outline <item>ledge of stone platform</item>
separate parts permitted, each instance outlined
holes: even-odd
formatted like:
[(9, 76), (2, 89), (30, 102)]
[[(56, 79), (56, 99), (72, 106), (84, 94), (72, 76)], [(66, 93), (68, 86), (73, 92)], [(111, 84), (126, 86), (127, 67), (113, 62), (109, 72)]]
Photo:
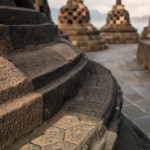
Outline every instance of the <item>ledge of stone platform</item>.
[(11, 149), (16, 150), (20, 149), (21, 150), (48, 150), (52, 149), (75, 150), (86, 150), (91, 149), (95, 150), (106, 149), (112, 149), (116, 140), (117, 136), (117, 131), (119, 122), (119, 118), (122, 105), (122, 94), (120, 89), (117, 83), (111, 74), (109, 70), (93, 62), (89, 62), (88, 69), (88, 76), (83, 86), (75, 97), (66, 102), (63, 108), (52, 118), (36, 129), (31, 133), (23, 137), (14, 143), (14, 144), (7, 148), (7, 150)]
[(149, 52), (150, 48), (150, 40), (141, 40), (140, 39), (139, 44), (137, 55), (137, 60), (139, 63), (140, 64), (145, 68), (150, 69), (150, 50)]

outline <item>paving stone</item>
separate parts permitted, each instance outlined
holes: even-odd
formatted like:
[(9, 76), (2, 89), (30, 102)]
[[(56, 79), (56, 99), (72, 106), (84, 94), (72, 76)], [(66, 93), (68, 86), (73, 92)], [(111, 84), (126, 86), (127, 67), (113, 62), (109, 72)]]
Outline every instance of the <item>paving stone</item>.
[(143, 101), (148, 100), (146, 98), (141, 95), (140, 95), (137, 93), (136, 93), (132, 95), (125, 95), (129, 100), (135, 103), (141, 101)]
[(126, 97), (122, 97), (124, 98), (123, 106), (129, 106), (133, 104), (126, 98)]
[(84, 137), (85, 139), (87, 134), (93, 127), (94, 126), (86, 125), (81, 126), (83, 125), (77, 125), (73, 127), (68, 129), (67, 131), (66, 129), (65, 136), (64, 140), (71, 143), (75, 144), (79, 144), (83, 139), (84, 141)]
[(124, 115), (128, 118), (132, 120), (138, 118), (136, 117), (140, 117), (148, 115), (148, 114), (144, 112), (140, 109), (138, 107), (131, 105), (133, 106), (129, 106), (123, 107), (122, 111)]
[(48, 129), (44, 132), (46, 133), (38, 137), (33, 140), (32, 139), (32, 143), (36, 145), (40, 145), (42, 147), (46, 145), (49, 145), (57, 142), (64, 139), (64, 137), (65, 133), (63, 129), (56, 128), (54, 127), (50, 127), (50, 129)]
[(133, 71), (140, 70), (144, 70), (144, 68), (137, 63), (136, 60), (133, 60), (128, 62), (129, 68)]
[(139, 77), (146, 77), (144, 76), (149, 77), (150, 77), (150, 71), (148, 70), (142, 70), (138, 71), (133, 71), (136, 76)]
[(148, 100), (150, 100), (150, 91), (149, 93), (150, 89), (146, 87), (141, 85), (142, 86), (132, 87), (133, 91), (134, 90), (138, 93), (144, 97)]
[(142, 111), (149, 112), (150, 112), (150, 101), (141, 101), (143, 102), (139, 102), (138, 101), (137, 106), (140, 106), (138, 107), (144, 110)]
[(132, 88), (128, 87), (123, 87), (122, 85), (123, 94), (126, 95), (134, 95), (136, 93)]
[(48, 145), (42, 147), (42, 150), (72, 150), (76, 147), (75, 146), (74, 144), (63, 141), (61, 141)]
[(64, 129), (68, 129), (69, 128), (77, 125), (80, 124), (79, 118), (75, 116), (73, 116), (69, 115), (71, 116), (67, 115), (63, 117), (59, 120), (59, 121), (54, 124), (53, 126)]
[(39, 146), (32, 144), (26, 144), (26, 145), (19, 149), (20, 150), (41, 150), (40, 146)]
[(147, 136), (147, 138), (148, 136), (150, 140), (150, 116), (142, 118), (139, 119), (136, 119), (134, 122), (139, 126), (140, 130), (142, 130)]

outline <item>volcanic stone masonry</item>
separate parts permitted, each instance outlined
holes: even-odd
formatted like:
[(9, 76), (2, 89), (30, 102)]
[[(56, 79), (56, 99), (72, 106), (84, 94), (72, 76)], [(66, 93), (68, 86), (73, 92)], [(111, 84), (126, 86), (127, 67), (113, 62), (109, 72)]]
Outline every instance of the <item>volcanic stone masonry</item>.
[(48, 17), (51, 22), (52, 22), (51, 14), (47, 0), (33, 0), (34, 6), (36, 10), (42, 12), (43, 13)]
[(128, 12), (125, 8), (123, 4), (122, 6), (121, 0), (117, 0), (116, 4), (113, 8), (108, 14), (107, 18), (107, 22), (100, 30), (100, 35), (108, 41), (108, 43), (137, 43), (139, 38), (139, 36), (136, 29), (131, 25), (130, 21), (130, 17)]
[(101, 37), (99, 34), (97, 29), (91, 24), (90, 20), (90, 16), (88, 8), (85, 6), (82, 0), (68, 0), (66, 5), (61, 8), (59, 15), (59, 25), (58, 23), (59, 29), (60, 29), (69, 36), (69, 40), (73, 43), (72, 44), (78, 47), (83, 51), (97, 51), (102, 50), (107, 48), (107, 45), (105, 40), (101, 38)]
[(137, 61), (145, 68), (150, 69), (150, 50), (149, 52), (150, 48), (150, 17), (149, 19), (149, 25), (146, 27), (144, 29), (141, 35), (140, 42), (139, 40), (139, 45), (137, 55)]
[(57, 26), (50, 22), (50, 20), (43, 14), (35, 10), (32, 1), (28, 0), (0, 0), (0, 150), (50, 150), (54, 149), (73, 150), (77, 149), (82, 150), (88, 149), (101, 150), (113, 149), (115, 143), (118, 136), (118, 131), (120, 124), (120, 116), (122, 105), (122, 93), (119, 86), (109, 70), (98, 64), (90, 61), (77, 49), (67, 41), (58, 37), (58, 31)]

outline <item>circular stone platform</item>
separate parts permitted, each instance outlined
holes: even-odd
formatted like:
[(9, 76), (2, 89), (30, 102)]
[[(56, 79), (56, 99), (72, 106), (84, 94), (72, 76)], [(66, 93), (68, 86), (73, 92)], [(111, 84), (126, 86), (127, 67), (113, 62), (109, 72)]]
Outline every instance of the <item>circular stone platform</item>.
[(69, 36), (69, 40), (73, 43), (72, 44), (78, 47), (83, 51), (97, 51), (102, 50), (107, 48), (107, 45), (105, 40), (101, 38), (97, 29), (91, 24), (90, 20), (90, 16), (88, 8), (84, 5), (83, 1), (79, 0), (68, 0), (66, 5), (61, 8), (59, 16), (59, 23), (58, 25), (61, 30)]
[[(62, 149), (66, 150), (77, 149), (81, 150), (89, 148), (90, 149), (112, 149), (117, 138), (118, 128), (120, 121), (120, 113), (122, 105), (122, 94), (120, 88), (115, 80), (109, 70), (97, 64), (90, 61), (76, 48), (67, 41), (58, 37), (58, 31), (55, 25), (49, 22), (46, 16), (38, 12), (31, 9), (14, 7), (2, 6), (0, 4), (0, 17), (3, 18), (1, 21), (3, 25), (0, 26), (0, 30), (2, 34), (0, 38), (0, 95), (0, 131), (1, 135), (0, 146), (0, 150), (15, 150), (22, 149), (20, 150)], [(27, 2), (31, 2), (30, 0), (26, 1)]]
[(125, 8), (123, 4), (122, 6), (121, 0), (117, 0), (117, 2), (115, 6), (113, 8), (108, 14), (107, 18), (107, 22), (100, 30), (100, 35), (110, 43), (137, 43), (139, 38), (139, 36), (136, 29), (131, 25), (130, 21), (130, 17), (128, 12)]

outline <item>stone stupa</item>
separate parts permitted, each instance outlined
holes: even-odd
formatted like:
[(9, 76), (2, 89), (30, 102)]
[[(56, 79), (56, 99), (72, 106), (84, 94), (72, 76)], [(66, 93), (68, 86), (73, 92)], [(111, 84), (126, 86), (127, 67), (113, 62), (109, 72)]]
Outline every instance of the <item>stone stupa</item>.
[(101, 37), (99, 34), (97, 29), (91, 24), (90, 20), (90, 16), (88, 8), (85, 6), (82, 0), (68, 0), (66, 5), (61, 8), (59, 15), (59, 25), (58, 23), (59, 29), (60, 29), (69, 36), (69, 40), (73, 43), (72, 44), (78, 47), (83, 51), (97, 51), (102, 50), (107, 48), (107, 45), (105, 40), (101, 38)]
[(109, 70), (99, 64), (90, 61), (68, 41), (59, 37), (58, 36), (58, 28), (50, 21), (46, 15), (35, 10), (32, 0), (0, 0), (0, 150), (52, 150), (61, 149), (65, 150), (102, 149), (112, 149), (116, 141), (120, 124), (120, 119), (122, 104), (122, 93), (119, 86)]
[(149, 52), (150, 48), (150, 16), (149, 19), (149, 25), (146, 27), (144, 29), (141, 35), (141, 37), (139, 43), (137, 55), (137, 60), (139, 64), (140, 64), (145, 68), (150, 70), (150, 50)]
[(145, 40), (143, 39), (147, 40), (150, 40), (150, 16), (149, 18), (149, 25), (146, 27), (144, 29), (141, 35), (141, 39)]
[(108, 41), (108, 43), (137, 43), (139, 38), (139, 36), (136, 29), (131, 25), (130, 21), (130, 17), (128, 12), (122, 4), (121, 0), (117, 0), (116, 3), (116, 4), (113, 8), (108, 14), (107, 18), (107, 22), (100, 30), (100, 35)]

